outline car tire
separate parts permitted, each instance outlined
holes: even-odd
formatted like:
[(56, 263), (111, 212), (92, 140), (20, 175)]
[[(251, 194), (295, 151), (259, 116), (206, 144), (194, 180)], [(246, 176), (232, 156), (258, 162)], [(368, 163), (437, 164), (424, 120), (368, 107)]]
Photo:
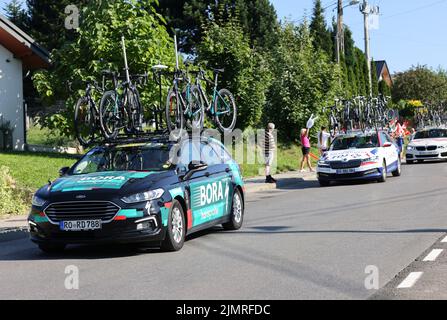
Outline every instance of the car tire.
[(399, 158), (398, 163), (398, 168), (394, 171), (392, 173), (393, 176), (396, 177), (400, 177), (401, 175), (401, 161)]
[(231, 207), (231, 210), (230, 221), (226, 223), (222, 224), (223, 228), (226, 230), (238, 230), (242, 227), (244, 216), (244, 205), (240, 191), (237, 189), (235, 189), (233, 196)]
[(185, 227), (185, 218), (184, 211), (181, 205), (177, 200), (173, 200), (169, 213), (168, 218), (168, 224), (166, 233), (166, 237), (162, 243), (162, 249), (169, 252), (178, 251), (183, 247), (185, 239), (186, 232)]
[(385, 183), (387, 179), (387, 168), (386, 163), (387, 162), (383, 161), (382, 170), (382, 175), (380, 179), (378, 179), (378, 182), (381, 183)]
[(330, 186), (330, 181), (323, 180), (319, 180), (320, 187), (326, 187)]
[(41, 251), (48, 254), (53, 254), (62, 253), (66, 247), (66, 245), (64, 244), (39, 244), (38, 246)]

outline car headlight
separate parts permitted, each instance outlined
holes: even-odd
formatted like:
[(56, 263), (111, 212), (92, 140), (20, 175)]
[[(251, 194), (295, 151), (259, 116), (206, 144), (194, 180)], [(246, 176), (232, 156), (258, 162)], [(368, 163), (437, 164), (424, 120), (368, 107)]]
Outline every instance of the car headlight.
[(377, 162), (379, 160), (379, 156), (372, 156), (372, 157), (362, 160), (362, 162)]
[(322, 167), (326, 167), (330, 165), (330, 164), (329, 162), (324, 160), (320, 160), (319, 162), (318, 160), (318, 166)]
[(414, 146), (408, 146), (407, 149), (408, 151), (412, 151), (416, 149), (415, 148)]
[(154, 200), (161, 198), (165, 190), (161, 189), (157, 189), (155, 190), (149, 191), (136, 194), (130, 196), (124, 197), (121, 200), (126, 203), (130, 204), (131, 203), (136, 203), (149, 201)]
[(39, 197), (34, 195), (32, 199), (32, 205), (38, 207), (42, 207), (45, 203), (47, 201)]
[(447, 145), (442, 145), (444, 146), (439, 146), (438, 149), (447, 149)]

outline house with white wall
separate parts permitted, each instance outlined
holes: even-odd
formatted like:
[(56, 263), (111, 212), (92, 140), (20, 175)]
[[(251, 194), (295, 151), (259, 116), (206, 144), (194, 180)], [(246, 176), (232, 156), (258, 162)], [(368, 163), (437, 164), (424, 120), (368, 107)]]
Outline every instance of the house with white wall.
[(23, 85), (23, 75), (29, 71), (50, 67), (49, 53), (40, 46), (28, 35), (5, 17), (0, 14), (0, 127), (9, 122), (12, 129), (12, 148), (15, 150), (24, 150), (26, 142), (26, 110), (24, 102)]

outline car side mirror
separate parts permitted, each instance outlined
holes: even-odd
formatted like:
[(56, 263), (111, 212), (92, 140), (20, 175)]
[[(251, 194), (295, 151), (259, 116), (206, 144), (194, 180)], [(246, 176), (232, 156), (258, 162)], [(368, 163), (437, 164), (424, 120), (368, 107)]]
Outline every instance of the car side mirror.
[(383, 147), (386, 148), (392, 147), (393, 144), (388, 142), (384, 144)]
[(184, 177), (183, 176), (183, 180), (187, 180), (191, 178), (194, 173), (206, 170), (208, 167), (209, 166), (205, 163), (201, 161), (200, 162), (196, 161), (192, 161), (188, 166), (188, 171)]
[(64, 167), (60, 169), (59, 172), (60, 177), (62, 177), (66, 175), (70, 168), (71, 167)]

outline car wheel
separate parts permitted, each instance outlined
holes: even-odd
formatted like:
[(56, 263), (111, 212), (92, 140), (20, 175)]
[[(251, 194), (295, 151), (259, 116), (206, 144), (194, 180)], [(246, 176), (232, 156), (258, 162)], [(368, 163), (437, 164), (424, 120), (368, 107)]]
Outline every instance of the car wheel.
[(321, 187), (326, 187), (330, 186), (330, 181), (320, 180), (319, 179), (319, 183)]
[(183, 247), (185, 239), (186, 232), (185, 227), (185, 218), (183, 209), (180, 203), (176, 200), (174, 200), (170, 209), (168, 219), (168, 225), (165, 239), (162, 244), (162, 249), (166, 251), (179, 251)]
[(396, 170), (392, 172), (392, 174), (394, 177), (398, 177), (401, 176), (401, 161), (399, 158), (398, 162), (398, 166)]
[(63, 252), (66, 246), (67, 245), (61, 244), (39, 244), (38, 246), (40, 250), (44, 252), (44, 253), (53, 254), (59, 253)]
[(387, 176), (387, 168), (386, 163), (387, 162), (383, 161), (382, 170), (382, 175), (380, 179), (378, 181), (379, 183), (383, 183), (386, 182)]
[(243, 223), (244, 213), (244, 205), (240, 191), (236, 189), (233, 196), (232, 205), (231, 210), (230, 221), (222, 225), (225, 230), (237, 230), (241, 228)]

